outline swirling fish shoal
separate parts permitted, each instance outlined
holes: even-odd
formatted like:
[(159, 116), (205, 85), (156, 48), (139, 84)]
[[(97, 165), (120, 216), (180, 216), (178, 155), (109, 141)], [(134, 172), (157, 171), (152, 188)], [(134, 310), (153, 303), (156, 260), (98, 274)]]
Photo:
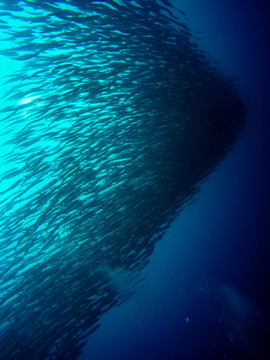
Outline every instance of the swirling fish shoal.
[(174, 15), (173, 8), (168, 1), (64, 1), (53, 3), (41, 0), (25, 0), (8, 2), (1, 0), (0, 7), (3, 40), (7, 45), (0, 53), (20, 63), (22, 68), (7, 77), (6, 84), (12, 86), (1, 109), (6, 145), (10, 149), (1, 159), (8, 165), (1, 175), (1, 195), (0, 286), (1, 292), (0, 359), (73, 359), (78, 358), (87, 335), (96, 329), (100, 316), (114, 305), (119, 304), (131, 295), (137, 282), (141, 280), (140, 271), (148, 263), (155, 244), (162, 236), (173, 220), (192, 199), (202, 182), (224, 158), (232, 146), (245, 121), (245, 106), (233, 82), (218, 70), (197, 47), (185, 23)]

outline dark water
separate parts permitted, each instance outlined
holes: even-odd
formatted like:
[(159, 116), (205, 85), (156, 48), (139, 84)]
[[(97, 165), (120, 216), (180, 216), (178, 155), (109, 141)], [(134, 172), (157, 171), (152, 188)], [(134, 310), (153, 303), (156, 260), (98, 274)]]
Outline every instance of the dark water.
[[(268, 8), (263, 4), (232, 2), (215, 5), (210, 2), (201, 7), (194, 2), (176, 4), (187, 16), (160, 2), (85, 1), (50, 3), (41, 1), (1, 2), (1, 51), (2, 73), (8, 77), (1, 90), (2, 145), (1, 182), (1, 343), (1, 359), (76, 359), (89, 332), (93, 331), (82, 354), (81, 359), (195, 359), (199, 358), (228, 359), (261, 359), (265, 354), (268, 332), (268, 303), (267, 290), (269, 281), (267, 211), (269, 196), (267, 163), (268, 115), (266, 94), (268, 85), (266, 20)], [(243, 126), (245, 110), (244, 98), (248, 112), (247, 123), (233, 149), (222, 163)], [(201, 48), (218, 60), (218, 66), (202, 53)], [(194, 196), (199, 199), (176, 216)], [(199, 193), (198, 186), (208, 176)], [(231, 79), (235, 75), (236, 88)]]

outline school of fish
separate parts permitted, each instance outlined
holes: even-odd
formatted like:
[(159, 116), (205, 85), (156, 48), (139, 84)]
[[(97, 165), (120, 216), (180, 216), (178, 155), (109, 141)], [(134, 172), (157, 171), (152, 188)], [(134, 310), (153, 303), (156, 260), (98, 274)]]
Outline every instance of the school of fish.
[(148, 263), (155, 245), (175, 218), (192, 199), (202, 183), (228, 153), (245, 122), (245, 106), (232, 80), (221, 72), (199, 48), (186, 25), (186, 15), (176, 9), (166, 0), (61, 0), (53, 2), (45, 0), (0, 0), (0, 54), (19, 64), (17, 70), (7, 76), (4, 85), (6, 91), (1, 102), (0, 238), (0, 359), (36, 360), (51, 359), (77, 359), (88, 337), (98, 326), (101, 315), (130, 297), (141, 277), (140, 272)]

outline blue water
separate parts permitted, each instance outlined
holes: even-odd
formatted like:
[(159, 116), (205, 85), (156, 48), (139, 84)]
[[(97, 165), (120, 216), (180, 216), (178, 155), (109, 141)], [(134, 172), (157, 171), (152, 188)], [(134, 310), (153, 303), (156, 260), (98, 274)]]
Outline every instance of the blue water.
[(268, 349), (265, 345), (269, 339), (270, 267), (269, 256), (270, 252), (269, 209), (270, 196), (269, 187), (270, 180), (269, 163), (270, 114), (269, 107), (269, 23), (270, 7), (266, 1), (244, 0), (229, 1), (223, 0), (177, 0), (173, 3), (187, 13), (190, 28), (201, 30), (199, 45), (218, 62), (221, 70), (234, 77), (248, 108), (248, 122), (234, 149), (203, 186), (197, 197), (197, 201), (184, 210), (167, 232), (162, 241), (157, 244), (149, 266), (144, 271), (146, 280), (138, 286), (136, 294), (126, 303), (104, 315), (101, 322), (102, 326), (90, 337), (81, 359), (117, 360), (132, 359), (157, 359), (161, 360), (184, 359), (269, 359)]
[[(102, 360), (149, 359), (165, 360), (184, 359), (270, 359), (267, 343), (270, 339), (269, 304), (270, 264), (269, 260), (270, 248), (269, 213), (270, 191), (269, 150), (270, 126), (269, 95), (270, 73), (268, 67), (269, 57), (269, 23), (270, 7), (266, 1), (246, 0), (174, 0), (173, 4), (186, 13), (187, 23), (202, 49), (216, 61), (221, 71), (234, 78), (247, 107), (248, 115), (246, 127), (237, 140), (233, 150), (203, 184), (195, 202), (187, 207), (169, 228), (161, 241), (157, 243), (149, 264), (141, 271), (145, 279), (137, 285), (133, 296), (123, 304), (108, 311), (100, 319), (100, 327), (90, 336), (80, 359)], [(1, 57), (0, 75), (6, 75), (20, 69), (20, 62)], [(111, 267), (104, 266), (103, 272), (113, 271), (115, 287), (125, 289), (129, 273), (124, 274)], [(26, 327), (28, 336), (37, 325), (47, 325), (38, 316), (34, 325)], [(30, 270), (29, 280), (39, 289), (45, 289), (46, 294), (47, 288), (37, 285), (38, 272), (34, 277)], [(52, 306), (61, 296), (52, 285)], [(36, 97), (24, 97), (17, 104), (24, 105), (26, 101), (35, 103)], [(62, 261), (52, 269), (56, 273), (51, 277), (59, 285), (57, 273)], [(4, 255), (7, 267), (14, 259), (6, 256), (11, 247), (7, 246), (7, 251)], [(12, 309), (17, 317), (16, 310), (24, 302), (17, 301)], [(61, 324), (55, 323), (55, 328), (62, 335)], [(73, 290), (70, 302), (66, 299), (68, 305), (76, 299)], [(45, 154), (50, 143), (46, 143), (42, 149)], [(42, 294), (38, 294), (40, 299), (39, 304), (44, 304)], [(66, 233), (64, 228), (61, 235), (65, 240)], [(10, 333), (21, 332), (15, 327)], [(85, 103), (75, 103), (84, 109)], [(53, 242), (60, 254), (62, 249)], [(45, 84), (50, 90), (50, 79)], [(4, 142), (8, 133), (0, 138)], [(72, 279), (72, 269), (67, 273)], [(25, 310), (25, 320), (30, 317)], [(30, 115), (25, 111), (25, 120)], [(1, 174), (8, 170), (2, 167)], [(67, 256), (69, 260), (69, 249), (67, 245)], [(45, 337), (41, 331), (40, 340)], [(71, 185), (67, 190), (75, 190)], [(52, 95), (57, 97), (53, 88)], [(31, 345), (30, 336), (26, 337)], [(16, 250), (14, 257), (18, 261)], [(48, 315), (51, 309), (48, 303)], [(58, 308), (63, 311), (63, 305)], [(66, 354), (69, 359), (73, 356)]]

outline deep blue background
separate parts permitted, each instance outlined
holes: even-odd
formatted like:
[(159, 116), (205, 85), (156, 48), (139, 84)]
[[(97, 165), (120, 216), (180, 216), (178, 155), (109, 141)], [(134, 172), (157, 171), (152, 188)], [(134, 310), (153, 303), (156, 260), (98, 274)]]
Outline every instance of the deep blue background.
[[(270, 113), (269, 32), (270, 6), (266, 0), (175, 0), (174, 4), (187, 13), (188, 25), (198, 35), (195, 30), (202, 30), (200, 47), (217, 61), (221, 70), (234, 77), (248, 108), (247, 127), (239, 138), (232, 152), (203, 185), (195, 203), (185, 209), (156, 247), (149, 266), (144, 271), (146, 280), (138, 286), (137, 292), (128, 302), (104, 315), (101, 321), (102, 326), (91, 336), (81, 359), (117, 360), (132, 359), (203, 359), (240, 358), (236, 351), (246, 348), (246, 357), (263, 359), (261, 350), (268, 335), (269, 323), (270, 246), (269, 213), (270, 194), (269, 190), (270, 178), (269, 165)], [(178, 274), (172, 275), (174, 269)]]

